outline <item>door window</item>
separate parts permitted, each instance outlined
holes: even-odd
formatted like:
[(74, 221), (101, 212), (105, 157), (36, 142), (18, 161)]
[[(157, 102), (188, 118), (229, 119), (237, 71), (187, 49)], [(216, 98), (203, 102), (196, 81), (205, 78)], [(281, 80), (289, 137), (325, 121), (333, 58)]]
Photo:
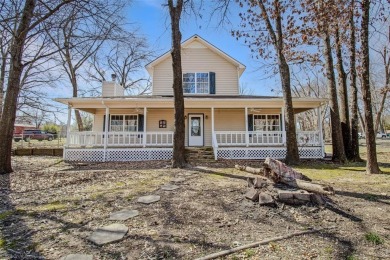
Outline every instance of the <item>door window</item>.
[(201, 123), (201, 118), (199, 117), (191, 117), (191, 136), (201, 136), (201, 126), (200, 121)]

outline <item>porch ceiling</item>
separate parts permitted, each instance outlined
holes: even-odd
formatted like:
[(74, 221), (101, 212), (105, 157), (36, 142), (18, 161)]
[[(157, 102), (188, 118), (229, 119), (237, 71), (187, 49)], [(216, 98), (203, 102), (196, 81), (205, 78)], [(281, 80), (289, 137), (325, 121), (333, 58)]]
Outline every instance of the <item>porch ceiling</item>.
[[(63, 104), (72, 106), (72, 108), (77, 109), (91, 113), (96, 113), (96, 109), (110, 108), (114, 109), (123, 108), (121, 109), (132, 108), (173, 108), (174, 104), (172, 97), (167, 97), (145, 96), (143, 97), (126, 97), (104, 98), (59, 98), (54, 100)], [(185, 99), (185, 108), (243, 108), (248, 107), (248, 109), (282, 108), (284, 103), (282, 98), (276, 97), (259, 97), (245, 96), (225, 97), (221, 96), (215, 97), (195, 97), (187, 96)], [(300, 98), (293, 98), (294, 113), (298, 113), (315, 108), (319, 107), (326, 103), (328, 99)]]

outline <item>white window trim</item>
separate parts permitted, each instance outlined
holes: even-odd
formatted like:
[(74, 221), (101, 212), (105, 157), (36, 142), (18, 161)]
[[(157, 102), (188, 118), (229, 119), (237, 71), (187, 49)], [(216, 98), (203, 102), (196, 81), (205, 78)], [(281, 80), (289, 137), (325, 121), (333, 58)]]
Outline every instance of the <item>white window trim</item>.
[[(281, 128), (282, 130), (281, 122), (281, 118), (280, 114), (254, 114), (252, 115), (253, 125), (253, 129), (255, 129), (255, 118), (253, 117), (258, 116), (266, 116), (266, 126), (265, 124), (266, 128), (267, 129), (269, 129), (268, 120), (268, 116), (278, 116), (279, 124), (278, 123), (279, 129), (280, 130), (265, 130), (268, 132), (269, 131), (282, 131)], [(256, 131), (258, 130), (254, 130), (252, 131)], [(262, 129), (261, 131), (263, 131)]]
[[(110, 126), (109, 129), (110, 132), (138, 132), (138, 128), (139, 128), (138, 124), (139, 120), (138, 118), (138, 114), (110, 114), (109, 123)], [(125, 116), (136, 116), (136, 123), (137, 121), (136, 130), (134, 131), (125, 131)], [(122, 131), (111, 131), (112, 123), (112, 116), (123, 116), (123, 118)]]
[[(210, 72), (183, 72), (182, 75), (183, 92), (183, 94), (198, 95), (210, 94)], [(198, 93), (196, 92), (197, 90), (197, 74), (203, 73), (208, 74), (208, 80), (207, 85), (208, 83), (208, 89), (207, 93)], [(193, 73), (195, 74), (195, 93), (190, 93), (184, 92), (184, 74), (188, 74), (189, 73)]]

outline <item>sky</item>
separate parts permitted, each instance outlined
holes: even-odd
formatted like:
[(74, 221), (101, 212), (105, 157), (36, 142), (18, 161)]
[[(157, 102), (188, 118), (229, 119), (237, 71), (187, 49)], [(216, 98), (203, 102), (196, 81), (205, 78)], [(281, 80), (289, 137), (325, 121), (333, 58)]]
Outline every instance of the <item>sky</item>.
[[(252, 94), (261, 95), (274, 95), (271, 91), (271, 89), (279, 88), (280, 82), (277, 75), (271, 78), (269, 77), (260, 69), (261, 63), (251, 58), (249, 47), (245, 46), (242, 41), (237, 41), (230, 33), (231, 27), (226, 26), (224, 27), (218, 26), (219, 16), (214, 16), (211, 20), (208, 12), (209, 6), (205, 6), (205, 14), (202, 19), (187, 15), (183, 15), (181, 24), (182, 40), (185, 40), (196, 34), (220, 49), (246, 66), (246, 70), (240, 78), (240, 84), (244, 85), (247, 89), (252, 89)], [(162, 6), (165, 0), (133, 0), (132, 4), (126, 11), (126, 15), (132, 27), (138, 27), (138, 33), (146, 37), (151, 48), (156, 51), (156, 55), (160, 55), (171, 49), (171, 39), (170, 20), (167, 7)], [(233, 9), (230, 19), (238, 24), (240, 20), (237, 13), (233, 14)]]

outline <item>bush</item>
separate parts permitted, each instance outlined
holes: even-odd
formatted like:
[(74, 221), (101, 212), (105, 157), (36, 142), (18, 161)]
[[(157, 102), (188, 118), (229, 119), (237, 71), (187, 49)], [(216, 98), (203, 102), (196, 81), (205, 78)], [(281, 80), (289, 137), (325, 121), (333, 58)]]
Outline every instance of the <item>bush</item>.
[(56, 134), (60, 131), (60, 127), (54, 124), (47, 124), (43, 126), (43, 130), (49, 133)]

